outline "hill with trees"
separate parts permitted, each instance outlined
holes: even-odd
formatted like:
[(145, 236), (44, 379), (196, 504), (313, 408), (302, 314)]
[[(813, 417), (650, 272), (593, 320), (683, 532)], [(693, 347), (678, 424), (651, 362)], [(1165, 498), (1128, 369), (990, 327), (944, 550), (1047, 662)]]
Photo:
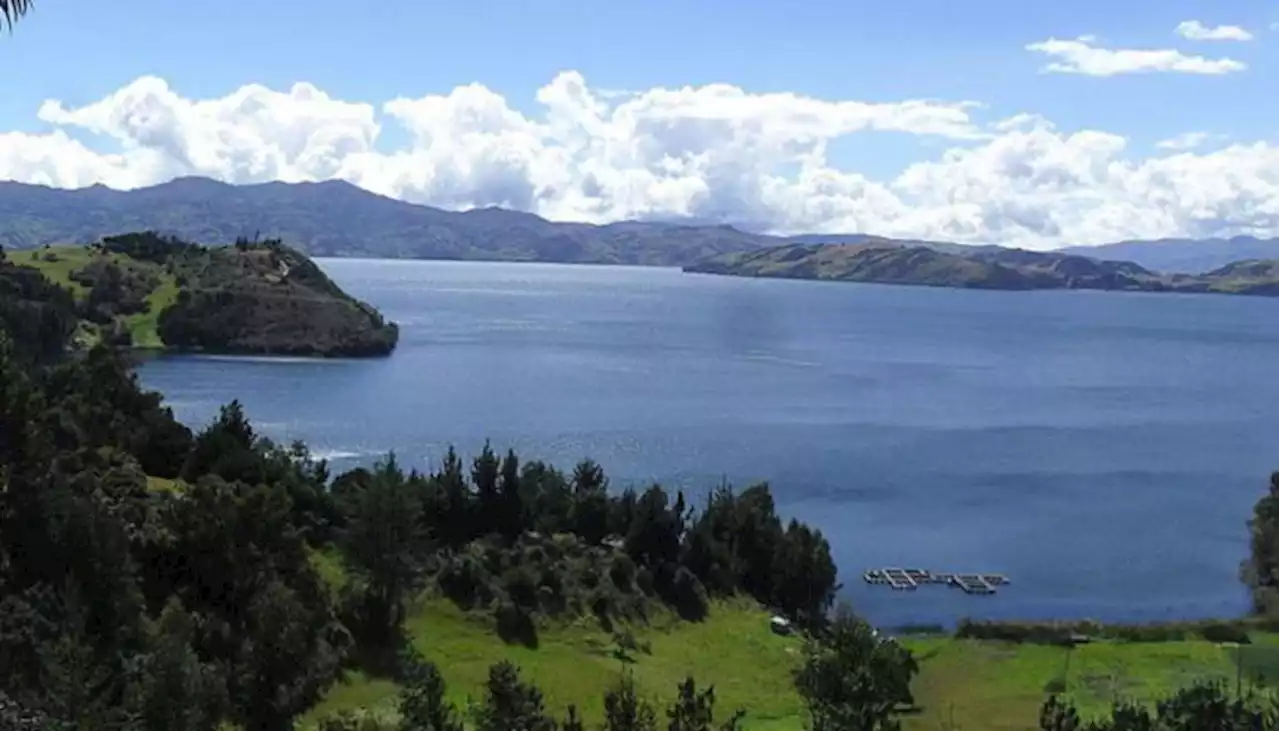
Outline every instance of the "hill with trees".
[(794, 244), (714, 257), (683, 268), (685, 272), (742, 276), (824, 280), (1000, 290), (1078, 289), (1164, 292), (1278, 295), (1276, 261), (1240, 261), (1201, 275), (1157, 274), (1130, 262), (1105, 261), (1054, 252), (1037, 252), (991, 247), (966, 250), (880, 239), (857, 244)]
[[(85, 345), (101, 341), (114, 346), (218, 353), (341, 356), (387, 355), (394, 349), (399, 334), (396, 324), (386, 322), (374, 308), (345, 294), (307, 257), (275, 240), (256, 242), (240, 241), (231, 246), (208, 248), (147, 232), (112, 236), (86, 247), (49, 247), (28, 252), (12, 252), (0, 266), (0, 276), (16, 289), (33, 285), (17, 283), (41, 277), (66, 292), (55, 299), (75, 324), (76, 340)], [(17, 299), (30, 301), (31, 293)]]

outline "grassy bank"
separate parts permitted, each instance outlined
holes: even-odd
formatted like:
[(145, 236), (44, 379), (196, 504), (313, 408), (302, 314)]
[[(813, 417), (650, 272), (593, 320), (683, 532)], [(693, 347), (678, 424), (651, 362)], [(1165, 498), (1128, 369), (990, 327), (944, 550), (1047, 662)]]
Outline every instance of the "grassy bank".
[(1238, 653), (1243, 687), (1247, 689), (1251, 678), (1261, 676), (1266, 687), (1276, 688), (1278, 642), (1275, 634), (1256, 634), (1251, 645), (1238, 647), (1199, 640), (1162, 642), (1097, 642), (1071, 649), (1046, 645), (1020, 644), (999, 641), (938, 638), (907, 640), (922, 669), (912, 686), (922, 713), (906, 720), (904, 727), (909, 731), (937, 730), (950, 720), (956, 729), (990, 731), (1035, 729), (1040, 705), (1052, 689), (1071, 697), (1083, 714), (1106, 712), (1115, 699), (1149, 701), (1198, 681), (1220, 680), (1235, 688)]
[[(715, 684), (718, 707), (726, 713), (739, 706), (748, 709), (746, 729), (765, 731), (800, 728), (803, 719), (801, 701), (792, 687), (790, 670), (800, 659), (802, 641), (772, 634), (767, 613), (747, 602), (722, 602), (714, 605), (709, 620), (694, 624), (663, 616), (646, 627), (631, 627), (640, 644), (648, 643), (652, 652), (632, 651), (626, 663), (613, 655), (614, 641), (594, 620), (540, 630), (537, 649), (503, 644), (494, 633), (490, 620), (467, 615), (447, 600), (428, 599), (416, 607), (406, 626), (417, 648), (441, 668), (453, 701), (462, 707), (481, 690), (490, 665), (506, 658), (518, 664), (526, 678), (536, 683), (545, 693), (548, 707), (560, 714), (569, 703), (577, 704), (589, 722), (598, 722), (603, 716), (602, 697), (624, 670), (630, 671), (643, 693), (663, 705), (673, 697), (678, 683), (690, 674), (701, 684)], [(303, 720), (303, 729), (328, 712), (362, 707), (390, 712), (394, 707), (396, 688), (392, 683), (353, 672), (330, 692), (324, 701)]]

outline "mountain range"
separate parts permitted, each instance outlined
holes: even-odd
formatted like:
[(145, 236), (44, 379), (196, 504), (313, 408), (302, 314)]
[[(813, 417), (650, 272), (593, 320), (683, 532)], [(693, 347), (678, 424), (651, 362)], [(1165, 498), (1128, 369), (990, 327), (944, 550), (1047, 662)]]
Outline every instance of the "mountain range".
[[(721, 255), (793, 244), (861, 244), (882, 239), (864, 234), (818, 234), (776, 237), (703, 222), (628, 221), (602, 225), (549, 221), (533, 214), (495, 208), (453, 212), (380, 196), (343, 181), (233, 185), (204, 178), (190, 177), (124, 192), (99, 185), (71, 190), (0, 181), (0, 246), (19, 249), (55, 244), (88, 244), (122, 232), (150, 230), (205, 244), (228, 244), (241, 237), (276, 237), (312, 256), (524, 261), (682, 266)], [(1073, 247), (1063, 251), (1096, 258), (1124, 259), (1156, 272), (1204, 272), (1239, 260), (1276, 258), (1278, 240), (1238, 237), (1227, 240), (1128, 241), (1096, 247)], [(903, 245), (927, 247), (944, 253), (967, 254), (1004, 249), (925, 241), (896, 241)]]

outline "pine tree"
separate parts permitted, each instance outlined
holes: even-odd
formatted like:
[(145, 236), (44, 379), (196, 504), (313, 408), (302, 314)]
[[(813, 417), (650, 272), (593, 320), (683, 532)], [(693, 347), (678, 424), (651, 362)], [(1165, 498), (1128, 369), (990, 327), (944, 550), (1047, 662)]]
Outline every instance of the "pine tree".
[(425, 660), (409, 646), (402, 654), (401, 660), (402, 688), (399, 698), (400, 727), (398, 731), (463, 731), (464, 727), (453, 706), (445, 698), (445, 683), (436, 666)]

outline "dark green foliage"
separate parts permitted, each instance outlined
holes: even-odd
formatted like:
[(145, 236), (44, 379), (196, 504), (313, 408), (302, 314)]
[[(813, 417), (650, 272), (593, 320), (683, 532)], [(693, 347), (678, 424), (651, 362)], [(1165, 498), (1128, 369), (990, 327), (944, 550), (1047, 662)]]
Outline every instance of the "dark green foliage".
[(571, 514), (572, 531), (591, 546), (600, 543), (609, 532), (609, 502), (607, 492), (608, 483), (602, 468), (592, 460), (584, 460), (575, 467), (571, 480), (573, 495)]
[(1274, 626), (1277, 618), (1277, 588), (1280, 581), (1280, 571), (1277, 567), (1277, 486), (1280, 474), (1272, 472), (1268, 492), (1261, 497), (1255, 506), (1253, 516), (1249, 522), (1251, 553), (1242, 566), (1241, 576), (1250, 589), (1255, 613), (1266, 616)]
[(668, 731), (737, 731), (746, 712), (737, 710), (732, 716), (720, 725), (716, 725), (714, 717), (715, 695), (713, 686), (698, 692), (693, 677), (688, 677), (679, 685), (677, 699), (667, 710)]
[(106, 257), (95, 257), (88, 265), (70, 275), (71, 280), (85, 287), (89, 294), (80, 304), (80, 316), (98, 324), (112, 323), (117, 316), (147, 312), (149, 308), (146, 298), (160, 283), (155, 273), (146, 268), (132, 265), (124, 266)]
[(657, 716), (652, 705), (638, 695), (634, 681), (629, 674), (624, 674), (614, 688), (606, 692), (604, 700), (605, 720), (603, 731), (657, 731), (658, 725)]
[(201, 731), (215, 728), (227, 702), (224, 694), (225, 682), (219, 675), (216, 667), (202, 663), (191, 646), (194, 630), (192, 619), (182, 608), (176, 599), (171, 599), (153, 626), (154, 648), (151, 654), (141, 657), (130, 673), (138, 679), (130, 691), (129, 706), (137, 710), (139, 729), (150, 731)]
[(1042, 731), (1076, 731), (1082, 727), (1078, 714), (1072, 706), (1062, 703), (1057, 696), (1051, 695), (1042, 706), (1040, 714), (1039, 727)]
[(141, 391), (134, 376), (116, 354), (105, 346), (92, 349), (77, 361), (64, 363), (49, 371), (43, 390), (47, 397), (57, 404), (58, 420), (56, 438), (63, 443), (74, 443), (87, 447), (112, 447), (133, 456), (147, 475), (169, 478), (177, 476), (192, 447), (192, 435), (186, 427), (175, 421), (169, 408), (163, 406), (159, 394)]
[(453, 706), (445, 698), (445, 683), (436, 665), (423, 659), (412, 647), (407, 647), (401, 655), (401, 688), (398, 706), (400, 717), (399, 731), (464, 731), (464, 727)]
[(275, 239), (231, 248), (204, 249), (193, 245), (165, 263), (182, 284), (175, 302), (159, 314), (158, 327), (160, 338), (170, 348), (232, 353), (262, 353), (319, 356), (370, 356), (390, 354), (399, 338), (397, 325), (386, 322), (373, 308), (346, 295), (309, 259)]
[(1155, 708), (1129, 703), (1116, 704), (1108, 718), (1083, 722), (1071, 703), (1056, 696), (1050, 696), (1041, 707), (1039, 728), (1043, 731), (1274, 731), (1277, 727), (1277, 707), (1274, 697), (1232, 697), (1222, 684), (1195, 684), (1157, 702)]
[(519, 644), (532, 648), (537, 648), (538, 644), (536, 627), (529, 610), (525, 607), (510, 601), (502, 601), (497, 604), (494, 610), (494, 617), (498, 635), (505, 642), (512, 644)]
[(1077, 636), (1127, 642), (1171, 642), (1200, 639), (1218, 642), (1249, 643), (1249, 631), (1275, 631), (1275, 624), (1263, 618), (1230, 621), (1212, 620), (1139, 624), (1104, 624), (1088, 620), (1068, 622), (1039, 622), (959, 620), (954, 636), (961, 638), (1056, 645), (1067, 645)]
[(165, 237), (151, 230), (124, 234), (103, 236), (97, 247), (103, 252), (119, 254), (141, 261), (163, 264), (175, 258), (193, 252), (203, 252), (200, 247), (186, 243), (175, 237)]
[(421, 516), (422, 504), (416, 491), (400, 469), (393, 456), (375, 467), (368, 483), (345, 497), (342, 507), (345, 525), (339, 536), (338, 544), (345, 562), (360, 579), (363, 589), (366, 639), (376, 642), (389, 642), (401, 621), (405, 599), (420, 586), (424, 571), (423, 563), (429, 547)]
[(556, 723), (545, 711), (541, 692), (535, 686), (521, 681), (518, 668), (514, 664), (505, 661), (490, 668), (483, 699), (474, 712), (473, 720), (476, 731), (555, 731)]
[(752, 486), (738, 496), (727, 486), (722, 486), (709, 495), (704, 509), (689, 526), (684, 539), (684, 565), (697, 576), (706, 590), (716, 594), (743, 590), (763, 603), (774, 606), (802, 625), (817, 627), (823, 622), (837, 591), (836, 568), (830, 556), (829, 545), (821, 533), (795, 521), (784, 531), (767, 485)]
[[(699, 621), (707, 616), (709, 606), (708, 598), (704, 588), (696, 576), (687, 568), (683, 566), (675, 567), (667, 599), (681, 617), (689, 621)], [(675, 564), (667, 564), (662, 571), (668, 571)]]
[(585, 727), (580, 717), (576, 705), (570, 704), (567, 709), (565, 718), (560, 725), (560, 731), (585, 731)]
[(25, 362), (50, 362), (60, 357), (67, 348), (77, 324), (76, 305), (70, 292), (51, 283), (37, 270), (15, 264), (4, 257), (0, 257), (0, 332), (8, 332), (13, 350), (10, 356)]
[(806, 647), (804, 662), (795, 675), (796, 687), (808, 707), (812, 731), (884, 731), (898, 728), (897, 715), (901, 706), (913, 704), (909, 682), (919, 670), (910, 653), (892, 641), (882, 641), (869, 625), (854, 615), (845, 607), (840, 607), (831, 623), (819, 637), (810, 640)]

